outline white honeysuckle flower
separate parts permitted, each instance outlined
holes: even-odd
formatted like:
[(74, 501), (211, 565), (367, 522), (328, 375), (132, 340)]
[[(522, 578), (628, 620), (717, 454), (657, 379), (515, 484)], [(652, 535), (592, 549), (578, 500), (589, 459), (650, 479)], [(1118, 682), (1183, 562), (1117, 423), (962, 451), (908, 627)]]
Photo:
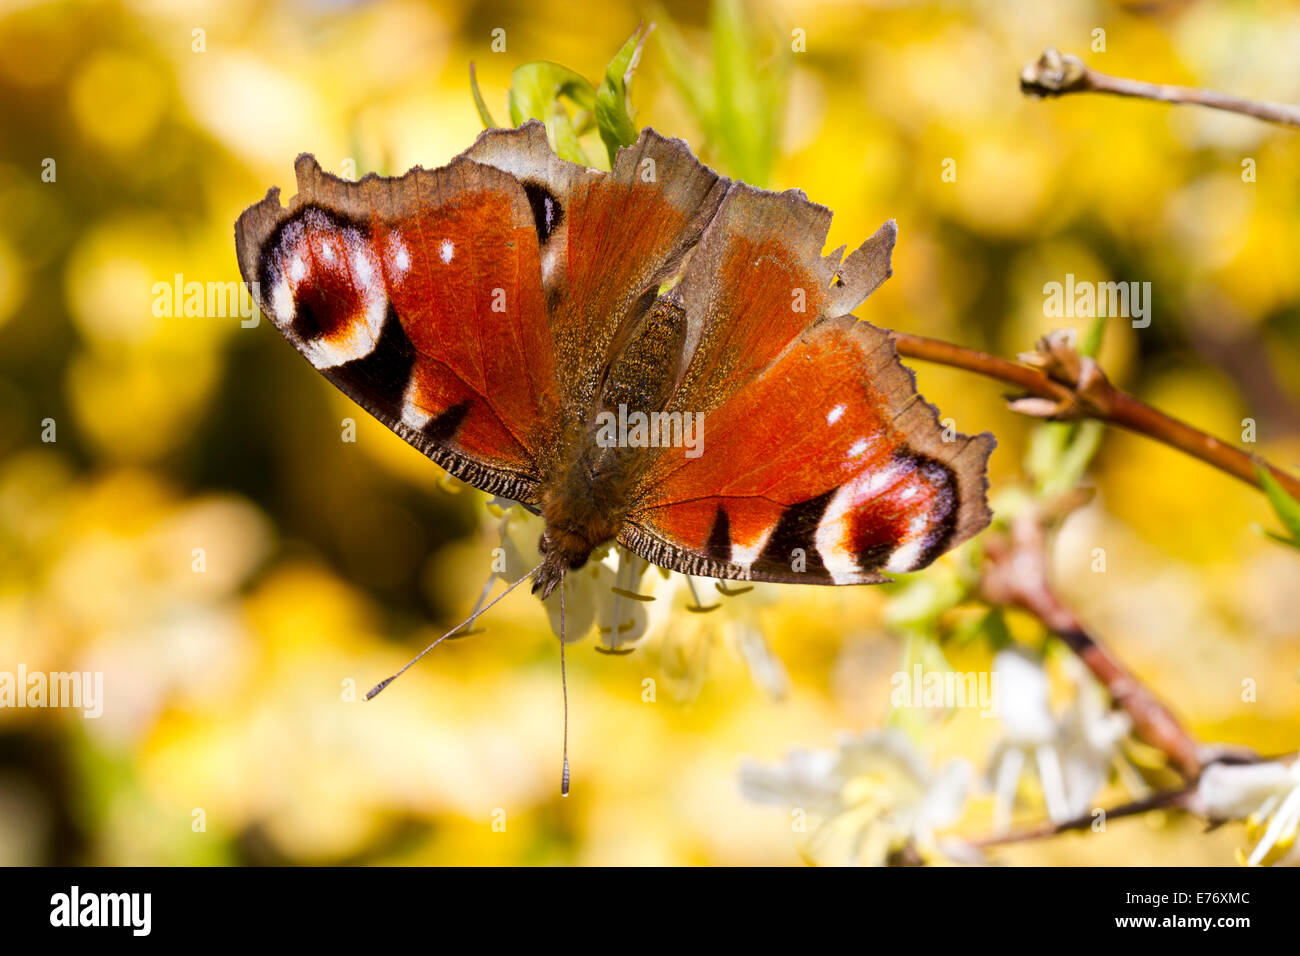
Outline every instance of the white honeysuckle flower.
[(1257, 843), (1249, 856), (1239, 854), (1246, 865), (1300, 865), (1300, 848), (1296, 843), (1297, 831), (1300, 827), (1300, 759), (1287, 764), (1277, 761), (1247, 764), (1214, 763), (1205, 769), (1197, 785), (1196, 810), (1212, 820), (1247, 820), (1248, 838)]
[[(699, 590), (688, 576), (660, 570), (616, 543), (596, 551), (584, 567), (566, 574), (564, 589), (566, 645), (582, 640), (595, 626), (599, 636), (598, 651), (614, 654), (628, 653), (636, 646), (663, 634), (674, 619), (680, 624), (689, 607), (700, 607)], [(718, 616), (706, 615), (709, 627), (678, 627), (675, 634), (689, 646), (661, 648), (673, 662), (683, 661), (686, 672), (669, 683), (680, 688), (679, 698), (693, 697), (703, 680), (708, 643), (719, 629), (745, 662), (755, 683), (774, 699), (783, 698), (790, 682), (783, 663), (770, 649), (757, 624), (757, 611), (772, 600), (772, 591), (745, 585), (733, 586), (734, 590), (715, 595), (703, 590), (706, 611), (725, 603)], [(544, 528), (543, 520), (515, 502), (497, 496), (489, 502), (489, 513), (494, 515), (502, 553), (494, 564), (494, 577), (511, 584), (537, 561), (528, 561)], [(544, 602), (553, 632), (559, 635), (559, 588)], [(744, 600), (723, 600), (728, 593), (744, 594)]]
[[(586, 565), (565, 575), (563, 591), (566, 645), (584, 639), (595, 625), (599, 630), (601, 648), (616, 654), (645, 637), (651, 623), (651, 607), (659, 602), (642, 601), (618, 594), (615, 588), (631, 594), (639, 593), (649, 564), (616, 544), (594, 552)], [(489, 512), (499, 516), (497, 527), (503, 560), (493, 566), (494, 576), (510, 584), (537, 562), (526, 557), (536, 553), (536, 546), (544, 528), (543, 519), (514, 502), (498, 497), (489, 502)], [(560, 633), (560, 591), (558, 587), (544, 603), (553, 633)], [(654, 574), (647, 583), (652, 587), (664, 579)], [(662, 615), (655, 615), (656, 624)]]
[(726, 623), (726, 628), (732, 642), (747, 666), (752, 679), (772, 700), (783, 700), (789, 690), (790, 680), (783, 662), (770, 648), (760, 629), (746, 616), (732, 616)]
[(1116, 761), (1121, 755), (1121, 743), (1131, 730), (1132, 722), (1128, 714), (1111, 708), (1103, 690), (1092, 679), (1076, 684), (1076, 696), (1060, 720), (1058, 746), (1063, 766), (1068, 818), (1076, 818), (1089, 812), (1093, 798), (1104, 786)]
[(1017, 647), (999, 652), (992, 663), (998, 676), (999, 716), (1006, 733), (994, 748), (985, 777), (994, 793), (994, 831), (1008, 831), (1019, 785), (1026, 771), (1034, 772), (1040, 782), (1049, 819), (1059, 823), (1087, 813), (1092, 799), (1103, 786), (1120, 751), (1120, 743), (1131, 727), (1128, 715), (1109, 709), (1101, 689), (1080, 673), (1075, 673), (1076, 698), (1060, 717), (1054, 716), (1049, 704), (1049, 678), (1039, 662)]
[[(773, 601), (779, 586), (693, 578), (684, 574), (661, 572), (668, 575), (668, 581), (655, 586), (653, 593), (658, 600), (652, 607), (650, 630), (660, 637), (654, 650), (669, 692), (681, 702), (697, 697), (705, 679), (713, 644), (719, 635), (743, 661), (753, 682), (773, 700), (782, 700), (789, 690), (789, 677), (783, 662), (771, 649), (760, 625), (761, 611)], [(671, 619), (672, 629), (660, 627)]]
[(633, 645), (651, 636), (665, 626), (671, 616), (677, 576), (663, 572), (619, 544), (609, 546), (601, 560), (602, 570), (593, 576), (594, 587), (590, 595), (596, 606), (596, 622), (599, 634), (599, 649), (609, 653), (630, 653)]
[(742, 794), (751, 801), (800, 809), (821, 816), (831, 816), (843, 810), (844, 779), (838, 774), (840, 755), (831, 751), (791, 750), (777, 767), (766, 767), (748, 759), (742, 766), (740, 776)]
[(847, 864), (884, 865), (906, 851), (915, 851), (923, 857), (939, 852), (954, 856), (957, 846), (935, 841), (936, 831), (956, 821), (961, 816), (973, 773), (967, 761), (956, 759), (933, 772), (902, 732), (893, 729), (839, 737), (836, 751), (791, 751), (780, 764), (770, 767), (746, 760), (739, 771), (742, 795), (755, 802), (782, 806), (814, 817), (817, 824), (807, 838), (807, 855), (817, 863), (831, 858)]
[(998, 716), (1006, 731), (1005, 739), (1020, 746), (1032, 747), (1051, 742), (1056, 735), (1056, 722), (1052, 714), (1049, 700), (1050, 688), (1047, 676), (1038, 661), (1019, 649), (1002, 650), (994, 657), (993, 668), (998, 677), (998, 687), (1001, 698), (998, 702)]

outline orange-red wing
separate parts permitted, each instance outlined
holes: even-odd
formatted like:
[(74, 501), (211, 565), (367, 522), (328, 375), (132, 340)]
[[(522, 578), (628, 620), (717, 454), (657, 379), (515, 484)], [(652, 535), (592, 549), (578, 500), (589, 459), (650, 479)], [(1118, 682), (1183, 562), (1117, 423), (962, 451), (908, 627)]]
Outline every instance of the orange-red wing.
[(558, 159), (548, 145), (543, 125), (533, 122), (514, 130), (488, 130), (464, 156), (511, 172), (527, 190), (539, 224), (545, 224), (542, 252), (542, 269), (561, 383), (571, 421), (584, 422), (607, 362), (660, 287), (679, 271), (684, 255), (697, 244), (731, 183), (697, 161), (683, 142), (643, 129), (636, 143), (620, 151), (609, 173), (592, 170)]
[(934, 409), (917, 395), (912, 374), (900, 364), (888, 333), (849, 317), (823, 321), (804, 333), (758, 376), (703, 419), (699, 445), (661, 450), (644, 473), (619, 540), (651, 562), (692, 574), (814, 584), (871, 583), (882, 579), (880, 572), (916, 570), (986, 526), (990, 517), (985, 500), (985, 471), (993, 437), (944, 434)]
[(821, 254), (832, 218), (828, 208), (809, 202), (801, 192), (770, 193), (738, 183), (731, 186), (671, 296), (684, 308), (689, 320), (686, 352), (691, 358), (671, 404), (672, 410), (712, 411), (741, 390), (805, 330), (818, 321), (846, 315), (888, 277), (896, 230), (891, 221), (841, 263), (842, 248), (824, 258)]
[(240, 217), (235, 230), (241, 270), (265, 313), (292, 344), (334, 384), (430, 458), (482, 489), (531, 502), (553, 442), (559, 402), (553, 347), (541, 277), (539, 230), (527, 191), (506, 172), (461, 158), (438, 170), (415, 169), (395, 180), (370, 176), (355, 184), (324, 174), (313, 158), (303, 155), (297, 163), (298, 194), (283, 208), (276, 189)]

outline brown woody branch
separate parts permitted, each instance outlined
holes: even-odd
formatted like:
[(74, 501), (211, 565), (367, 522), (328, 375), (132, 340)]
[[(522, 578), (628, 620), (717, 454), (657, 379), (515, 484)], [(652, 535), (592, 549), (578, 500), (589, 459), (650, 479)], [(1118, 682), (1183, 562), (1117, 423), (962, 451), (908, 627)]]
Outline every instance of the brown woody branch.
[(1254, 101), (1214, 91), (1175, 85), (1151, 83), (1113, 76), (1090, 68), (1077, 56), (1062, 53), (1048, 46), (1037, 60), (1026, 64), (1022, 69), (1020, 79), (1022, 93), (1038, 97), (1051, 97), (1080, 92), (1095, 92), (1175, 104), (1189, 104), (1246, 115), (1264, 121), (1300, 129), (1300, 107), (1263, 101)]
[(1011, 407), (1026, 414), (1053, 420), (1096, 419), (1154, 439), (1190, 455), (1258, 488), (1257, 467), (1265, 467), (1293, 497), (1300, 497), (1300, 478), (1151, 407), (1130, 394), (1111, 385), (1093, 359), (1078, 355), (1066, 333), (1055, 333), (1040, 342), (1038, 351), (1022, 357), (1032, 364), (1022, 364), (942, 341), (895, 331), (895, 341), (900, 355), (968, 370), (1022, 388), (1027, 395), (1012, 400)]
[(993, 604), (1018, 607), (1036, 617), (1070, 647), (1131, 719), (1136, 736), (1164, 752), (1176, 768), (1191, 781), (1197, 779), (1202, 766), (1198, 745), (1170, 710), (1102, 644), (1087, 631), (1070, 608), (1058, 597), (1050, 582), (1046, 539), (1049, 516), (1033, 508), (1014, 518), (1008, 533), (988, 535), (984, 544), (985, 558), (981, 587), (982, 595)]
[[(1155, 409), (1110, 384), (1094, 360), (1077, 354), (1072, 340), (1059, 333), (1045, 338), (1022, 365), (946, 342), (899, 333), (897, 339), (899, 354), (976, 372), (1023, 389), (1026, 394), (1012, 401), (1013, 409), (1053, 420), (1097, 419), (1158, 440), (1259, 488), (1257, 467), (1267, 468), (1291, 495), (1300, 497), (1300, 479)], [(981, 584), (984, 596), (995, 603), (1018, 606), (1037, 617), (1072, 649), (1133, 720), (1136, 735), (1162, 750), (1191, 782), (1198, 778), (1205, 759), (1219, 759), (1197, 745), (1175, 716), (1090, 633), (1050, 586), (1046, 545), (1046, 518), (1040, 513), (1025, 513), (1014, 520), (1008, 535), (990, 536), (985, 547), (987, 559)], [(1021, 90), (1029, 95), (1043, 97), (1078, 92), (1099, 92), (1169, 103), (1197, 105), (1251, 116), (1264, 121), (1300, 128), (1300, 107), (1248, 100), (1208, 90), (1131, 80), (1090, 69), (1080, 58), (1050, 48), (1021, 71)], [(1027, 841), (1092, 827), (1095, 818), (1090, 814), (1075, 819), (971, 841), (981, 847)], [(1109, 810), (1108, 820), (1171, 807), (1186, 807), (1195, 794), (1195, 785), (1162, 793)]]

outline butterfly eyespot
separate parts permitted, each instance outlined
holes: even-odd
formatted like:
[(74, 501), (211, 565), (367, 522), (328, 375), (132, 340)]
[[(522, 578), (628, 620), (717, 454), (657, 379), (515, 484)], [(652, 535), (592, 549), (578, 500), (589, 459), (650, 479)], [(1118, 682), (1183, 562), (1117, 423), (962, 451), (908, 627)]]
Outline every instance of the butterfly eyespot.
[(551, 190), (543, 184), (535, 181), (527, 181), (522, 184), (530, 205), (538, 238), (539, 244), (544, 244), (560, 225), (563, 219), (563, 211), (559, 200)]

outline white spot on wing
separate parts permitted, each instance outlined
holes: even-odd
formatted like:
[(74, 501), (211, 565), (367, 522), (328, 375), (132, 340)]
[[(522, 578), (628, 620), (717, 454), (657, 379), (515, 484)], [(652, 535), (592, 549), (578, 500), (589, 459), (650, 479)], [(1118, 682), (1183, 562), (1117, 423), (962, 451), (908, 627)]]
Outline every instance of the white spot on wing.
[(441, 260), (444, 264), (449, 264), (454, 257), (455, 249), (453, 242), (449, 239), (444, 239), (440, 246), (439, 253)]
[(302, 280), (306, 274), (306, 266), (304, 261), (301, 256), (295, 256), (292, 261), (290, 267), (290, 279), (296, 283)]
[(295, 307), (293, 297), (288, 278), (281, 276), (274, 286), (271, 293), (270, 306), (272, 317), (278, 324), (287, 326), (293, 319)]
[(885, 570), (899, 573), (914, 570), (919, 563), (924, 549), (924, 539), (919, 539), (905, 543), (895, 550), (884, 566)]
[(751, 568), (770, 538), (773, 528), (768, 528), (756, 541), (748, 545), (743, 545), (737, 541), (733, 541), (730, 556), (733, 563), (741, 565), (747, 569)]
[(842, 417), (846, 409), (846, 405), (840, 404), (831, 409), (827, 414), (826, 419), (828, 425), (834, 424)]
[(392, 271), (399, 274), (403, 274), (410, 270), (410, 255), (406, 245), (398, 233), (394, 232), (389, 237), (387, 244), (387, 257)]
[(548, 243), (543, 249), (541, 262), (543, 283), (548, 285), (555, 281), (556, 273), (560, 265), (560, 246), (556, 243)]
[(402, 423), (410, 428), (418, 431), (430, 420), (431, 416), (408, 402), (403, 404), (402, 415)]
[(304, 350), (312, 364), (319, 369), (331, 368), (365, 356), (374, 348), (374, 342), (365, 333), (364, 328), (354, 322), (346, 331), (338, 333), (327, 339), (323, 338), (314, 339), (305, 343)]
[(364, 250), (358, 249), (355, 253), (353, 259), (354, 270), (359, 281), (362, 286), (369, 286), (372, 281), (374, 272), (372, 265)]
[(860, 438), (852, 444), (846, 454), (846, 457), (855, 458), (862, 456), (870, 447), (870, 443), (864, 438)]
[(408, 385), (403, 399), (401, 419), (402, 423), (408, 427), (418, 431), (431, 419), (432, 415), (414, 404), (415, 386), (413, 379)]

